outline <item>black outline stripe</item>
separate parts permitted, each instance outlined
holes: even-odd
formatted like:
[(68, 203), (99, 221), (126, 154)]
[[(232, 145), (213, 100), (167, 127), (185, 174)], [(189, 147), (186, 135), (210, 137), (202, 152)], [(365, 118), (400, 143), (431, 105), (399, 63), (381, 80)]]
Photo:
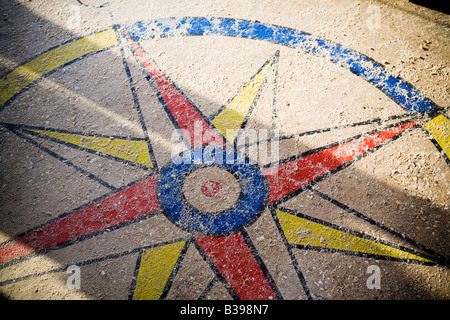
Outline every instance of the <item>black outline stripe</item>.
[(71, 131), (63, 129), (49, 127), (39, 126), (34, 126), (22, 124), (8, 123), (0, 122), (0, 125), (9, 126), (11, 127), (29, 131), (30, 130), (35, 130), (50, 131), (59, 133), (63, 133), (79, 135), (83, 135), (93, 137), (119, 139), (134, 141), (144, 141), (144, 138), (140, 138), (127, 136), (109, 135), (94, 133), (88, 133), (80, 131)]
[(100, 5), (91, 5), (83, 3), (81, 0), (77, 0), (78, 3), (86, 7), (91, 8), (103, 8), (108, 6), (111, 4), (108, 2), (106, 2)]
[(204, 300), (212, 289), (215, 284), (218, 280), (217, 276), (214, 276), (212, 279), (205, 288), (204, 290), (197, 299), (198, 300)]
[(273, 77), (273, 87), (272, 108), (272, 115), (271, 134), (271, 138), (275, 138), (275, 132), (277, 124), (276, 125), (277, 118), (277, 114), (278, 92), (278, 85), (280, 57), (280, 52), (278, 49), (278, 53), (275, 58), (274, 63), (274, 69), (275, 71)]
[(130, 90), (133, 98), (133, 102), (136, 108), (140, 124), (144, 134), (145, 140), (147, 142), (148, 150), (153, 166), (153, 170), (158, 170), (158, 167), (151, 142), (149, 136), (146, 124), (144, 118), (136, 89), (129, 65), (125, 57), (125, 50), (123, 42), (123, 39), (119, 33), (119, 26), (115, 24), (114, 29), (118, 44), (119, 44), (122, 57), (123, 66), (128, 79), (129, 83)]

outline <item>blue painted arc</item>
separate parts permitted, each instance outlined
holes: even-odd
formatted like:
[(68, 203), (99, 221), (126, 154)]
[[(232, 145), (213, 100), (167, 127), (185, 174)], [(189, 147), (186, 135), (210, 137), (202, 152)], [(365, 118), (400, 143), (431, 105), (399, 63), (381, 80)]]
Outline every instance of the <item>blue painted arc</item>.
[(414, 112), (430, 110), (435, 108), (434, 104), (427, 98), (422, 95), (413, 87), (405, 81), (388, 74), (387, 70), (383, 66), (364, 55), (328, 40), (321, 39), (307, 33), (280, 26), (244, 20), (221, 18), (191, 17), (187, 18), (167, 18), (144, 22), (140, 22), (125, 28), (133, 39), (137, 41), (159, 37), (184, 36), (215, 35), (246, 38), (266, 41), (303, 50), (308, 53), (326, 58), (347, 68), (367, 81), (373, 84), (409, 111)]

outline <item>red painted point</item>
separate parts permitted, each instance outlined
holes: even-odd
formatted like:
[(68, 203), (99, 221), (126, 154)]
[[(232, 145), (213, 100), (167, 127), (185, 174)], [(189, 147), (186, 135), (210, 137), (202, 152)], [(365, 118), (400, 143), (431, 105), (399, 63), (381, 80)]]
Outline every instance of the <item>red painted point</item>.
[(218, 194), (221, 189), (221, 187), (220, 183), (216, 181), (211, 180), (204, 183), (201, 188), (203, 194), (209, 197), (214, 197)]

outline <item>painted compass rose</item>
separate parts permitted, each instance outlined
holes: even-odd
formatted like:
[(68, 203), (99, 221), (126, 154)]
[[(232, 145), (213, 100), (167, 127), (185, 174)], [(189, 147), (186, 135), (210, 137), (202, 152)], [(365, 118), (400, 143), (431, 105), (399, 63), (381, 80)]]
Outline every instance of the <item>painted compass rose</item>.
[[(3, 127), (28, 143), (109, 191), (103, 195), (17, 234), (0, 244), (1, 288), (6, 289), (39, 277), (63, 273), (72, 264), (85, 268), (101, 263), (133, 256), (134, 265), (124, 278), (127, 296), (132, 299), (211, 298), (219, 296), (236, 299), (314, 299), (321, 295), (311, 288), (312, 282), (298, 252), (325, 252), (329, 254), (393, 262), (446, 270), (447, 259), (441, 254), (374, 218), (350, 207), (314, 186), (410, 132), (424, 129), (447, 162), (449, 155), (449, 120), (445, 112), (408, 83), (389, 74), (382, 65), (363, 55), (337, 44), (297, 30), (252, 21), (222, 18), (187, 17), (162, 19), (122, 25), (73, 40), (47, 50), (13, 69), (0, 79), (0, 112), (5, 113), (25, 94), (37, 84), (90, 58), (117, 48), (142, 135), (134, 137), (34, 125), (2, 120)], [(329, 61), (374, 86), (403, 108), (403, 112), (385, 117), (281, 136), (271, 136), (241, 145), (237, 143), (239, 136), (255, 116), (254, 110), (260, 103), (263, 88), (271, 76), (275, 94), (281, 53), (277, 49), (242, 88), (224, 106), (207, 116), (158, 64), (158, 59), (142, 44), (151, 39), (173, 39), (190, 37), (224, 37), (245, 41), (268, 43), (272, 46), (301, 51), (315, 58)], [(372, 126), (370, 130), (341, 140), (299, 151), (264, 164), (256, 162), (242, 148), (318, 135), (336, 130)], [(64, 146), (147, 172), (145, 176), (131, 182), (113, 183), (90, 171), (89, 165), (81, 165), (53, 149), (54, 144)], [(305, 193), (366, 224), (379, 229), (389, 236), (389, 240), (292, 209), (287, 203)], [(153, 106), (167, 116), (172, 126), (168, 131), (177, 130), (185, 147), (176, 155), (161, 161), (153, 138), (160, 119), (146, 120), (142, 91), (155, 92), (158, 104)], [(84, 258), (36, 271), (28, 264), (33, 261), (84, 244)], [(136, 241), (123, 248), (121, 243), (128, 243), (127, 236), (108, 241), (103, 237), (132, 226), (136, 228), (134, 237), (152, 238), (150, 243)], [(118, 243), (111, 251), (91, 256), (89, 248), (96, 241)], [(141, 226), (148, 221), (163, 228), (164, 236), (156, 236), (157, 228), (147, 234)], [(136, 69), (145, 78), (147, 87), (137, 86)], [(268, 229), (278, 240), (266, 242)], [(269, 113), (276, 117), (276, 107)]]

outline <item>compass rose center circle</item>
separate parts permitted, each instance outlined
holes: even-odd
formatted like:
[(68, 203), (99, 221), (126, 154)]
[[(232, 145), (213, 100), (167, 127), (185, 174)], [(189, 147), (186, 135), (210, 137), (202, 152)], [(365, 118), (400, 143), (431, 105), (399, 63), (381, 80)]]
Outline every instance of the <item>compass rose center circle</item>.
[(240, 227), (250, 224), (257, 219), (267, 204), (268, 192), (264, 175), (259, 167), (251, 163), (243, 156), (218, 147), (205, 147), (185, 152), (173, 159), (171, 163), (163, 169), (158, 187), (158, 198), (167, 218), (178, 226), (196, 234), (216, 236), (237, 232)]
[(190, 172), (186, 176), (183, 182), (182, 191), (182, 195), (186, 201), (186, 204), (196, 210), (205, 214), (218, 215), (227, 212), (231, 208), (235, 207), (242, 198), (242, 189), (238, 177), (225, 166), (213, 165), (210, 164), (203, 167), (201, 166)]

